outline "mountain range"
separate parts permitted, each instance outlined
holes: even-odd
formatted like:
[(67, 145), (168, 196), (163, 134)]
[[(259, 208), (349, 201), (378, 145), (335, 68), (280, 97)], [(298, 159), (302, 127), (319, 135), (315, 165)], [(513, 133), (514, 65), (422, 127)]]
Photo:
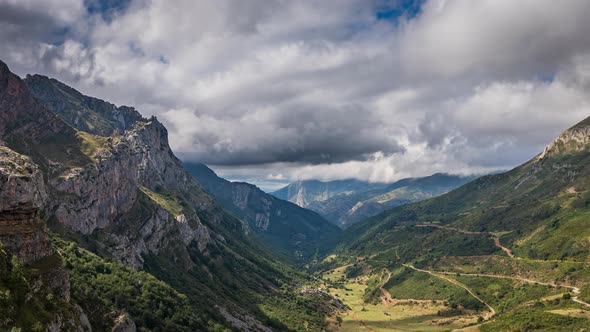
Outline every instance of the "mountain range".
[(88, 96), (54, 79), (32, 74), (21, 80), (0, 60), (0, 330), (27, 331), (393, 331), (584, 331), (590, 324), (590, 117), (566, 130), (533, 159), (509, 171), (475, 178), (441, 174), (403, 180), (390, 184), (345, 180), (329, 182), (307, 181), (292, 184), (270, 195), (251, 184), (227, 181), (203, 164), (181, 162), (170, 149), (166, 127), (155, 117), (145, 118), (136, 110)]
[(476, 178), (475, 176), (461, 176), (438, 173), (427, 177), (403, 179), (390, 184), (382, 183), (372, 183), (355, 180), (343, 180), (324, 182), (314, 180), (298, 181), (272, 193), (276, 197), (289, 201), (318, 213), (331, 222), (342, 228), (346, 228), (354, 224), (377, 214), (385, 210), (401, 205), (419, 201), (448, 192)]

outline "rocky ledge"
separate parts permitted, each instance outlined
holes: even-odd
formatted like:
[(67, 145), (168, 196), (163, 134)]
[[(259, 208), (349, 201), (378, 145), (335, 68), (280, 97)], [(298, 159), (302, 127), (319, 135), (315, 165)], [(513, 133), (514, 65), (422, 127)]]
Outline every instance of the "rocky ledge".
[(30, 263), (51, 254), (51, 247), (44, 225), (39, 216), (40, 210), (47, 198), (45, 187), (42, 174), (38, 167), (31, 162), (29, 158), (19, 154), (5, 147), (0, 146), (0, 240), (3, 244), (6, 251), (18, 257), (25, 264)]

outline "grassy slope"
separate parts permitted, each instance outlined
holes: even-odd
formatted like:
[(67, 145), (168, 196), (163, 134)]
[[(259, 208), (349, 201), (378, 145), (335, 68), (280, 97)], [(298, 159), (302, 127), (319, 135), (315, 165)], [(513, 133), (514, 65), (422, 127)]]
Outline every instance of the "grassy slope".
[(152, 201), (165, 209), (169, 212), (174, 216), (178, 216), (182, 213), (183, 207), (175, 198), (165, 194), (155, 192), (145, 187), (141, 186), (140, 189), (143, 193), (149, 197)]

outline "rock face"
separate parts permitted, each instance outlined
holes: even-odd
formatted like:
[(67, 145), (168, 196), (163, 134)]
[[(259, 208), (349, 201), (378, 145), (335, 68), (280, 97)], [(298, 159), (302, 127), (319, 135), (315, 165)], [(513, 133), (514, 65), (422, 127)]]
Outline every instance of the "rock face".
[(32, 163), (30, 159), (15, 152), (5, 147), (0, 146), (0, 240), (8, 252), (17, 256), (25, 264), (30, 263), (51, 254), (51, 246), (48, 240), (44, 224), (39, 217), (39, 210), (47, 199), (47, 195), (42, 174), (38, 167)]
[(20, 150), (30, 152), (28, 144), (38, 144), (57, 133), (61, 133), (65, 135), (73, 135), (74, 131), (69, 127), (54, 114), (44, 109), (42, 105), (33, 98), (27, 87), (18, 76), (11, 73), (6, 65), (0, 61), (0, 145), (6, 145), (18, 141), (20, 143)]
[(170, 190), (176, 190), (192, 185), (190, 176), (183, 171), (182, 165), (171, 152), (168, 145), (166, 129), (153, 117), (148, 121), (137, 122), (133, 128), (122, 135), (110, 140), (94, 155), (95, 165), (89, 165), (83, 169), (71, 169), (50, 181), (51, 187), (62, 197), (55, 208), (58, 220), (72, 229), (83, 234), (89, 234), (98, 228), (105, 228), (130, 209), (138, 199), (138, 187), (144, 186), (154, 190), (160, 187)]
[(302, 207), (308, 208), (316, 202), (324, 202), (335, 196), (342, 195), (347, 195), (368, 190), (382, 188), (388, 185), (384, 183), (372, 183), (355, 180), (341, 180), (325, 182), (314, 180), (297, 181), (287, 186), (272, 193), (276, 197), (292, 202)]
[[(199, 218), (198, 213), (211, 213), (211, 223), (220, 219), (211, 211), (216, 208), (213, 201), (200, 188), (194, 179), (188, 174), (169, 148), (166, 129), (156, 118), (144, 119), (132, 108), (118, 107), (98, 99), (85, 96), (61, 83), (41, 76), (30, 76), (26, 83), (10, 72), (5, 64), (0, 62), (0, 144), (31, 157), (40, 167), (31, 166), (9, 169), (13, 162), (24, 159), (15, 153), (6, 158), (1, 205), (3, 212), (0, 222), (22, 225), (27, 229), (5, 239), (11, 248), (20, 248), (24, 260), (33, 260), (45, 254), (48, 247), (40, 244), (45, 243), (36, 214), (42, 208), (51, 221), (66, 227), (69, 231), (87, 235), (100, 231), (114, 243), (106, 247), (117, 260), (134, 268), (142, 268), (144, 254), (157, 254), (163, 249), (188, 245), (195, 240), (203, 252), (213, 239)], [(165, 203), (151, 199), (141, 192), (142, 186), (153, 192), (181, 195), (194, 210), (187, 211), (182, 218), (160, 205)], [(103, 126), (104, 130), (95, 133), (116, 134), (107, 138), (76, 131)], [(188, 260), (185, 248), (176, 248), (184, 257), (184, 262)], [(41, 170), (45, 173), (47, 184), (45, 188)], [(144, 211), (140, 220), (133, 215)]]
[[(48, 195), (41, 170), (29, 158), (19, 154), (4, 146), (0, 146), (0, 243), (8, 256), (16, 256), (21, 263), (28, 265), (34, 264), (42, 260), (33, 270), (37, 271), (29, 276), (28, 284), (29, 288), (27, 298), (46, 298), (50, 296), (58, 299), (67, 305), (63, 308), (58, 309), (46, 327), (46, 331), (92, 331), (91, 327), (86, 316), (80, 307), (70, 303), (70, 284), (68, 271), (61, 265), (61, 260), (57, 254), (53, 254), (52, 244), (49, 240), (45, 224), (40, 217), (40, 211), (48, 201)], [(72, 312), (78, 316), (77, 320), (71, 317)], [(0, 328), (4, 327), (4, 322), (0, 321)]]
[(53, 201), (51, 209), (55, 211), (55, 215), (58, 221), (75, 231), (88, 235), (98, 228), (104, 228), (114, 221), (121, 213), (121, 211), (129, 210), (137, 198), (137, 189), (136, 177), (139, 167), (136, 160), (124, 157), (131, 153), (131, 148), (122, 140), (118, 140), (108, 149), (101, 150), (95, 158), (96, 166), (92, 166), (81, 169), (77, 168), (66, 170), (61, 176), (53, 178), (49, 182), (54, 196), (60, 198)]
[[(109, 140), (94, 156), (95, 163), (82, 169), (71, 169), (52, 179), (50, 183), (54, 196), (58, 198), (51, 208), (57, 221), (72, 230), (84, 234), (90, 234), (97, 230), (110, 228), (123, 220), (138, 207), (142, 195), (139, 188), (144, 187), (151, 191), (183, 191), (199, 187), (190, 176), (183, 170), (181, 162), (172, 154), (168, 144), (167, 131), (155, 118), (136, 122), (132, 128), (121, 135)], [(118, 261), (136, 269), (141, 268), (143, 264), (142, 255), (149, 253), (158, 254), (160, 249), (171, 245), (172, 234), (179, 234), (185, 246), (194, 240), (198, 241), (200, 247), (203, 251), (210, 240), (209, 231), (201, 222), (197, 215), (176, 216), (161, 206), (157, 206), (140, 224), (137, 233), (133, 234), (124, 229), (117, 232), (108, 231), (108, 238), (112, 241), (111, 252)], [(211, 207), (212, 203), (203, 196), (195, 197), (192, 201), (193, 205), (205, 209)]]
[(572, 152), (579, 152), (589, 148), (590, 144), (590, 118), (588, 118), (570, 128), (560, 135), (546, 147), (542, 153), (535, 159), (540, 162), (544, 159), (553, 157), (557, 155)]
[(63, 307), (55, 311), (51, 320), (46, 327), (46, 331), (66, 331), (91, 332), (92, 328), (86, 315), (80, 306), (72, 302), (70, 296), (70, 276), (67, 270), (63, 266), (59, 255), (55, 254), (43, 259), (39, 266), (34, 266), (35, 270), (40, 271), (31, 281), (31, 297), (43, 297), (47, 298), (49, 294), (53, 297), (62, 301)]
[(136, 326), (134, 322), (132, 321), (128, 315), (120, 315), (115, 321), (115, 325), (112, 330), (112, 332), (136, 332)]

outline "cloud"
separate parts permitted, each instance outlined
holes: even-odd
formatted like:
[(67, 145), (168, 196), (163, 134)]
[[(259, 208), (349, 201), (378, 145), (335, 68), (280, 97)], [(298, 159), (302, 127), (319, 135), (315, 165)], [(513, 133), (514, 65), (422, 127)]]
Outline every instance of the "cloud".
[(112, 1), (107, 3), (69, 1), (61, 3), (0, 0), (0, 39), (4, 44), (0, 56), (20, 73), (37, 72), (57, 77), (87, 93), (121, 104), (131, 104), (147, 115), (157, 115), (168, 126), (173, 149), (185, 160), (210, 163), (224, 176), (273, 185), (282, 181), (311, 178), (332, 179), (352, 177), (372, 181), (393, 181), (401, 177), (427, 175), (436, 172), (469, 173), (511, 168), (536, 154), (559, 132), (589, 115), (590, 57), (590, 2), (575, 0), (558, 4), (548, 0), (501, 1), (437, 0), (415, 2), (350, 0), (250, 1), (231, 0), (209, 1), (177, 1), (174, 6), (163, 0)]
[(587, 51), (590, 40), (590, 22), (585, 18), (590, 10), (590, 3), (580, 0), (574, 0), (564, 4), (558, 4), (552, 1), (523, 0), (518, 2), (486, 0), (482, 1), (458, 0), (454, 1), (434, 0), (424, 4), (422, 15), (406, 23), (401, 33), (401, 57), (408, 75), (434, 75), (447, 78), (462, 75), (497, 77), (514, 78), (519, 76), (552, 75), (559, 64), (570, 59), (573, 54)]
[(38, 54), (40, 63), (45, 69), (50, 71), (55, 74), (59, 75), (69, 81), (79, 82), (81, 80), (88, 80), (90, 84), (102, 85), (103, 81), (100, 75), (101, 71), (100, 65), (96, 64), (94, 50), (86, 48), (80, 43), (72, 40), (66, 40), (62, 45), (58, 46), (46, 44), (41, 44), (38, 50)]
[(56, 0), (41, 1), (27, 0), (0, 0), (0, 40), (2, 44), (1, 56), (3, 60), (12, 65), (16, 71), (41, 67), (39, 51), (43, 44), (51, 44), (61, 42), (65, 30), (74, 25), (86, 13), (82, 0), (66, 0), (62, 1)]

